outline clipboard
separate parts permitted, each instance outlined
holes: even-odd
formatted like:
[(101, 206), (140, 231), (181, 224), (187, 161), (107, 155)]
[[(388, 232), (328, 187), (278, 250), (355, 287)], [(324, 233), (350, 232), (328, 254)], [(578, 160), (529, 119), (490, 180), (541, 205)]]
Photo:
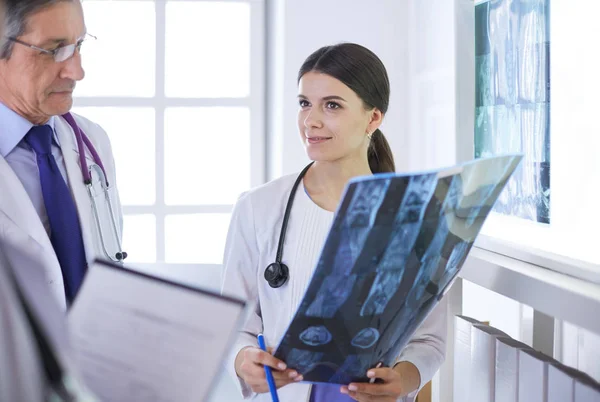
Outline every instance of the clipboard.
[(89, 268), (79, 293), (70, 310), (68, 318), (76, 360), (86, 384), (102, 400), (189, 401), (207, 400), (222, 366), (223, 356), (227, 354), (242, 321), (246, 305), (244, 301), (200, 288), (160, 278), (106, 260), (96, 260)]

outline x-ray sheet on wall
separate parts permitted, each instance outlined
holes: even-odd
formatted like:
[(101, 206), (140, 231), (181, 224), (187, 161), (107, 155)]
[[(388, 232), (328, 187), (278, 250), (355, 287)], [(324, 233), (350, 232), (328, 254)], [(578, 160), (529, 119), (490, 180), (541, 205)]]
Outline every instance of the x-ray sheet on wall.
[(481, 2), (475, 6), (476, 97), (475, 126), (475, 158), (516, 152), (524, 154), (524, 159), (494, 206), (496, 212), (542, 223), (550, 223), (551, 210), (550, 165), (550, 12), (549, 0), (493, 0)]
[(485, 220), (506, 183), (521, 161), (522, 155), (508, 155), (481, 159), (448, 169), (408, 175), (382, 174), (354, 179), (348, 184), (304, 297), (290, 325), (275, 352), (275, 356), (303, 374), (305, 381), (344, 384), (355, 381), (367, 381), (366, 372), (379, 364), (391, 366), (412, 335), (445, 293), (455, 278)]

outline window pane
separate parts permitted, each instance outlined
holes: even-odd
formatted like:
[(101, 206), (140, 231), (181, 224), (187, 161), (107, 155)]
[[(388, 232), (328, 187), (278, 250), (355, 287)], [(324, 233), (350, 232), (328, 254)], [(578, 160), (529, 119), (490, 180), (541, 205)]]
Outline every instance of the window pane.
[(170, 108), (165, 111), (165, 202), (170, 205), (233, 204), (241, 192), (250, 187), (250, 145), (249, 138), (250, 116), (248, 108), (230, 107), (204, 107), (202, 108)]
[(83, 2), (87, 31), (99, 39), (87, 38), (82, 48), (82, 58), (87, 77), (78, 84), (76, 95), (81, 96), (125, 96), (148, 97), (155, 96), (155, 57), (156, 45), (155, 22), (155, 6), (153, 2), (137, 1), (125, 1), (87, 0)]
[(249, 95), (250, 60), (250, 4), (234, 2), (211, 2), (170, 2), (166, 5), (166, 95), (170, 97), (244, 97)]
[(81, 107), (73, 110), (98, 124), (107, 132), (110, 139), (115, 159), (117, 175), (117, 183), (122, 204), (127, 205), (152, 205), (155, 201), (155, 113), (153, 108), (125, 108), (103, 107)]
[(154, 215), (144, 214), (146, 215), (124, 215), (124, 222), (123, 249), (129, 255), (125, 261), (128, 263), (152, 263), (156, 262), (156, 220)]
[(221, 264), (223, 259), (223, 252), (231, 214), (219, 213), (214, 214), (171, 215), (166, 217), (165, 226), (166, 250), (166, 263), (188, 263)]

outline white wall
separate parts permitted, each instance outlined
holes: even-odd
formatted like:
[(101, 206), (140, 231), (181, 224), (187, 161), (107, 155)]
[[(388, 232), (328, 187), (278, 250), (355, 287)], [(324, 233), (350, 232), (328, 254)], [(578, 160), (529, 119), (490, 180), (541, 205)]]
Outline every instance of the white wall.
[(398, 170), (405, 170), (408, 166), (406, 145), (407, 119), (407, 19), (407, 0), (379, 0), (375, 1), (359, 0), (286, 0), (274, 0), (268, 3), (268, 66), (267, 79), (268, 91), (267, 110), (268, 152), (269, 156), (268, 179), (299, 171), (308, 162), (297, 130), (297, 72), (304, 60), (314, 51), (323, 46), (345, 41), (358, 43), (369, 48), (381, 58), (387, 69), (390, 78), (391, 88), (390, 106), (382, 128), (394, 152)]
[(444, 0), (409, 0), (408, 5), (409, 19), (408, 44), (409, 52), (408, 87), (409, 105), (407, 146), (409, 151), (409, 169), (427, 169), (455, 163), (456, 159), (455, 145), (456, 99), (455, 70), (455, 30), (456, 22), (454, 1)]

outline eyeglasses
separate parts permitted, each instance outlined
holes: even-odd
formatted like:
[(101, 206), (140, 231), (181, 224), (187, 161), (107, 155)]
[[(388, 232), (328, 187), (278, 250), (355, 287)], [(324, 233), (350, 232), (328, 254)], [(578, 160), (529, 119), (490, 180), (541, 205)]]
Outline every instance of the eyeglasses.
[[(84, 39), (79, 40), (78, 43), (61, 46), (53, 50), (49, 50), (38, 47), (22, 41), (16, 38), (11, 37), (7, 37), (8, 40), (41, 52), (45, 54), (52, 55), (54, 59), (54, 61), (58, 63), (63, 62), (71, 58), (75, 54), (75, 50), (79, 52), (84, 41)], [(86, 37), (90, 37), (94, 39), (98, 39), (96, 37), (90, 34), (86, 34)]]

